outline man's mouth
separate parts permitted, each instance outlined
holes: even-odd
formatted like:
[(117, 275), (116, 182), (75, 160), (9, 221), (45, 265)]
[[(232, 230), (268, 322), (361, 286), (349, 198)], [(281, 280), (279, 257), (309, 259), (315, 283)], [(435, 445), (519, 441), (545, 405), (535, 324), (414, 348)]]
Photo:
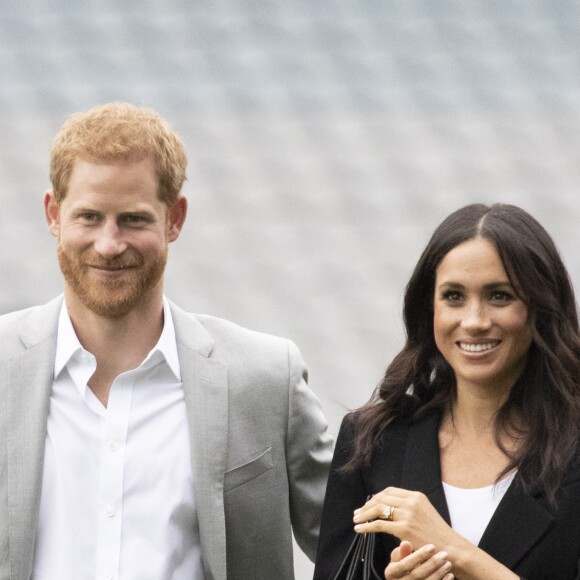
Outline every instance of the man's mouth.
[(120, 271), (134, 268), (137, 266), (133, 264), (119, 265), (111, 266), (97, 265), (93, 265), (89, 264), (88, 267), (94, 269), (105, 271)]

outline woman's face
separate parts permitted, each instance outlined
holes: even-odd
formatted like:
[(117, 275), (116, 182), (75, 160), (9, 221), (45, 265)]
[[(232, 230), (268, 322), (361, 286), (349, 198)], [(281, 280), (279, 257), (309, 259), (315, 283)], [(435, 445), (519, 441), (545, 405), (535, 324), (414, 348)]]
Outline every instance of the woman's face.
[(434, 306), (434, 336), (437, 347), (454, 371), (458, 390), (468, 388), (486, 389), (491, 394), (495, 393), (502, 398), (506, 398), (513, 385), (525, 368), (527, 355), (532, 341), (532, 334), (528, 322), (528, 308), (514, 291), (499, 255), (493, 243), (481, 238), (475, 238), (458, 245), (446, 254), (436, 271)]

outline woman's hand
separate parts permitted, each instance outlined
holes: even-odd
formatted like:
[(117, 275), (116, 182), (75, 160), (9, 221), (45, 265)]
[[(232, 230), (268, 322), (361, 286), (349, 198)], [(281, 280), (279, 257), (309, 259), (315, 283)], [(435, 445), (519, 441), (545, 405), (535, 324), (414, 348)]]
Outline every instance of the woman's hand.
[(395, 548), (391, 554), (391, 560), (385, 571), (385, 580), (403, 579), (414, 580), (453, 580), (454, 576), (449, 572), (452, 566), (447, 559), (448, 555), (444, 552), (435, 553), (435, 548), (431, 543), (414, 552), (411, 542), (403, 541), (399, 547)]
[[(517, 580), (518, 576), (502, 564), (455, 532), (441, 517), (424, 494), (395, 487), (390, 487), (373, 496), (363, 507), (356, 510), (354, 515), (355, 529), (356, 533), (371, 533), (382, 532), (391, 534), (415, 546), (434, 545), (434, 551), (443, 551), (449, 554), (449, 559), (453, 564), (454, 574), (465, 580)], [(403, 563), (406, 558), (424, 559), (426, 554), (419, 555), (420, 550), (412, 554), (408, 553), (410, 548), (405, 542), (405, 548), (395, 554), (395, 559), (401, 557), (400, 561), (392, 561), (387, 568), (386, 574), (392, 574), (392, 578), (425, 579), (437, 579), (441, 576), (432, 576), (416, 575), (415, 570), (400, 566), (398, 572), (394, 572), (388, 567)]]
[(438, 550), (446, 550), (450, 544), (469, 543), (450, 528), (432, 505), (424, 494), (393, 487), (389, 487), (374, 496), (361, 508), (355, 511), (354, 515), (355, 531), (361, 533), (384, 532), (395, 536), (402, 540), (406, 540), (415, 546), (424, 546), (428, 544), (434, 544)]

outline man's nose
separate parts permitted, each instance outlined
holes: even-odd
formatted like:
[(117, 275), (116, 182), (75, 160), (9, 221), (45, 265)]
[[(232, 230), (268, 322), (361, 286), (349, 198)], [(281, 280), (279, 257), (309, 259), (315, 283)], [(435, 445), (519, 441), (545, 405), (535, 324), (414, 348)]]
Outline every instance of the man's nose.
[(106, 221), (99, 230), (94, 243), (94, 248), (97, 253), (103, 257), (108, 259), (113, 258), (123, 253), (127, 248), (127, 244), (123, 237), (123, 233), (118, 224), (112, 221)]

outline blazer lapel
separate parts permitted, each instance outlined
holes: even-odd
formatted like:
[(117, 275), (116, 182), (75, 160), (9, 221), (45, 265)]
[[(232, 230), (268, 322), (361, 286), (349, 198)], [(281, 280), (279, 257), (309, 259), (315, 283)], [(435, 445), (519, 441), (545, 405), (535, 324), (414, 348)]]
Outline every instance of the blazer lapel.
[(52, 387), (58, 315), (62, 301), (60, 297), (46, 306), (33, 311), (22, 327), (20, 337), (26, 350), (10, 357), (2, 363), (1, 375), (6, 382), (6, 427), (8, 506), (11, 579), (26, 580), (31, 576), (40, 501), (47, 420)]
[(202, 547), (208, 580), (226, 580), (226, 537), (223, 489), (227, 455), (228, 411), (227, 366), (209, 357), (214, 345), (214, 341), (197, 319), (171, 304), (172, 315), (174, 320), (181, 371), (189, 424), (195, 493)]
[(547, 531), (555, 519), (540, 502), (538, 496), (526, 494), (519, 486), (512, 482), (489, 523), (478, 546), (512, 570)]
[(441, 416), (437, 413), (433, 413), (409, 426), (409, 430), (401, 477), (401, 488), (423, 492), (446, 522), (450, 525), (450, 517), (441, 480), (440, 455), (439, 451), (438, 430)]

